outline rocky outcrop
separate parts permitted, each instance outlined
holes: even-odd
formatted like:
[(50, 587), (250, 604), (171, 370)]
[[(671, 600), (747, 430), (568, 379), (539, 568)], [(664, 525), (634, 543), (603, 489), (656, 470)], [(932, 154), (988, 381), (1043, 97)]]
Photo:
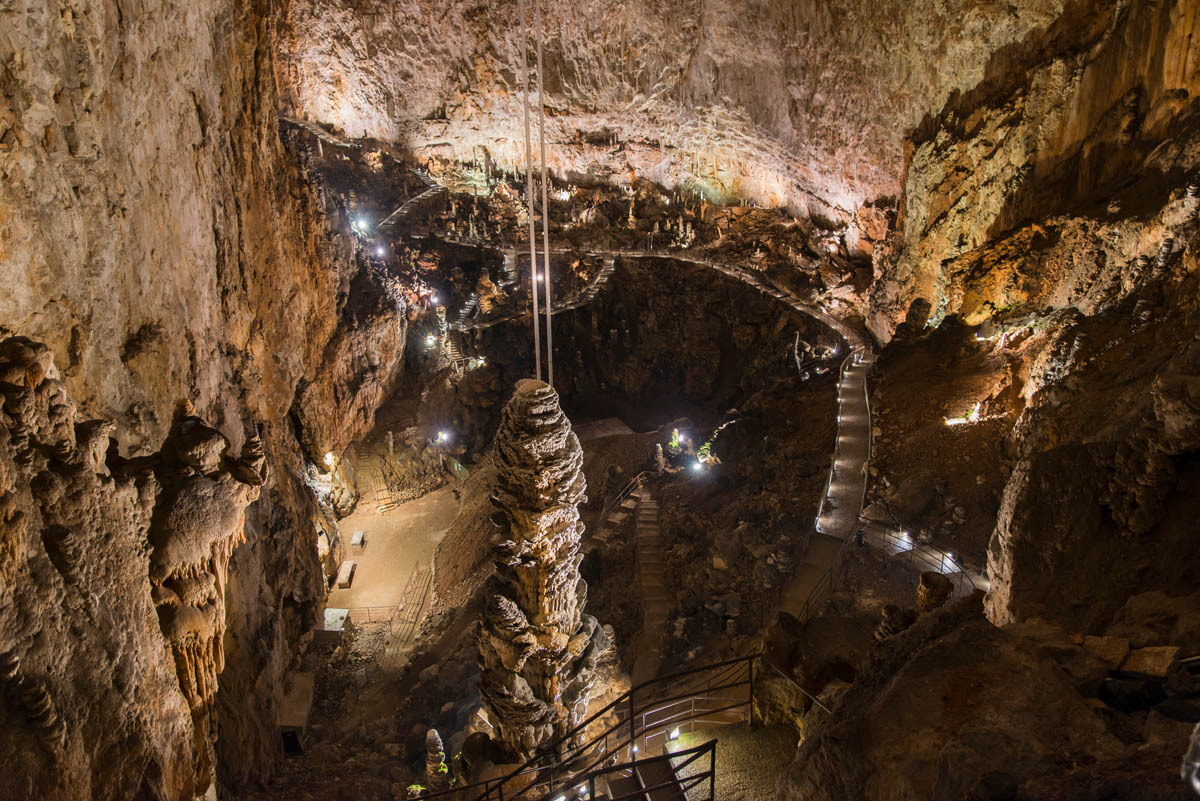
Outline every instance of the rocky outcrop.
[(5, 756), (6, 781), (0, 787), (0, 799), (118, 799), (138, 796), (190, 799), (210, 783), (211, 771), (198, 771), (192, 755), (194, 724), (156, 614), (151, 589), (152, 559), (148, 539), (160, 484), (144, 465), (121, 461), (111, 444), (112, 425), (97, 422), (75, 423), (76, 407), (60, 380), (48, 347), (15, 337), (0, 342), (0, 573), (0, 677), (4, 700), (0, 707), (0, 750)]
[(977, 596), (921, 618), (912, 628), (888, 639), (871, 653), (831, 716), (815, 728), (801, 744), (796, 759), (779, 782), (780, 797), (788, 801), (855, 798), (867, 800), (913, 798), (946, 799), (1027, 799), (1172, 797), (1179, 754), (1160, 747), (1135, 753), (1114, 735), (1075, 688), (1048, 648), (1035, 648), (1024, 634), (997, 629), (984, 620)]
[(1073, 305), (1088, 313), (1139, 287), (1155, 270), (1159, 246), (1185, 216), (1177, 204), (1164, 204), (1175, 189), (1179, 197), (1200, 160), (1190, 129), (1188, 99), (1200, 89), (1195, 69), (1197, 7), (1187, 0), (1159, 4), (1067, 3), (1062, 16), (1015, 47), (994, 54), (987, 79), (952, 100), (916, 132), (904, 189), (902, 222), (903, 250), (873, 289), (873, 328), (884, 340), (918, 297), (933, 305), (933, 322), (956, 312), (975, 323), (995, 309), (1024, 304), (1042, 308)]
[[(274, 477), (246, 512), (245, 543), (230, 562), (226, 598), (226, 666), (217, 698), (222, 730), (218, 760), (222, 780), (236, 786), (269, 776), (280, 748), (274, 718), (283, 677), (304, 632), (312, 626), (323, 585), (315, 547), (317, 510), (301, 479), (298, 439), (319, 455), (340, 449), (371, 424), (369, 405), (394, 383), (405, 332), (403, 319), (380, 305), (378, 283), (357, 279), (363, 269), (350, 228), (328, 227), (318, 193), (309, 190), (277, 125), (266, 5), (204, 0), (183, 15), (100, 0), (53, 7), (20, 1), (0, 5), (0, 153), (0, 259), (6, 290), (0, 293), (0, 334), (22, 333), (50, 347), (62, 383), (84, 416), (105, 420), (85, 433), (98, 452), (136, 457), (156, 451), (169, 430), (178, 401), (188, 397), (203, 418), (241, 450), (251, 420), (261, 421), (264, 452)], [(106, 641), (122, 630), (126, 643), (92, 665), (96, 677), (116, 673), (117, 691), (105, 677), (94, 697), (56, 706), (67, 719), (76, 706), (113, 724), (85, 726), (89, 752), (64, 774), (61, 797), (93, 798), (80, 772), (94, 767), (96, 786), (124, 799), (139, 796), (138, 762), (145, 770), (147, 791), (177, 797), (184, 787), (171, 740), (190, 753), (190, 725), (175, 718), (183, 700), (158, 700), (160, 634), (141, 633), (132, 613), (96, 619), (72, 613), (80, 642)], [(81, 485), (105, 511), (92, 522), (49, 523), (41, 534), (50, 561), (32, 564), (86, 582), (107, 572), (110, 587), (132, 586), (146, 572), (134, 545), (141, 526), (135, 492), (114, 478), (116, 487)], [(32, 593), (20, 626), (55, 628), (53, 587)], [(24, 670), (42, 676), (42, 657), (17, 649)], [(146, 688), (126, 686), (131, 671), (145, 669)], [(124, 611), (118, 591), (97, 596)], [(155, 718), (153, 736), (138, 733)], [(21, 797), (45, 797), (40, 788)], [(62, 689), (51, 679), (51, 698)]]
[[(996, 510), (990, 497), (973, 528), (994, 517), (995, 529), (988, 550), (989, 616), (997, 623), (1041, 617), (1077, 630), (1100, 631), (1130, 593), (1153, 589), (1183, 593), (1196, 579), (1200, 565), (1183, 532), (1196, 486), (1196, 347), (1189, 332), (1196, 328), (1196, 216), (1200, 206), (1194, 187), (1200, 152), (1190, 99), (1200, 88), (1194, 68), (1197, 5), (1183, 0), (1164, 4), (1066, 4), (1061, 17), (1017, 46), (996, 53), (987, 80), (955, 98), (914, 132), (892, 261), (878, 258), (867, 324), (885, 342), (911, 312), (917, 324), (904, 335), (944, 320), (992, 329), (964, 348), (964, 362), (989, 357), (1001, 364), (984, 391), (968, 385), (938, 387), (929, 405), (957, 396), (996, 406), (1010, 419), (986, 423), (1007, 440), (997, 452), (994, 481), (1004, 487)], [(924, 487), (904, 487), (904, 492), (918, 498)], [(884, 442), (907, 433), (883, 430)]]
[(217, 739), (214, 701), (224, 664), (225, 606), (229, 563), (235, 548), (244, 542), (245, 508), (257, 499), (267, 478), (265, 454), (257, 434), (250, 434), (237, 461), (227, 458), (228, 439), (186, 410), (181, 410), (155, 467), (155, 477), (160, 488), (149, 530), (151, 591), (162, 630), (172, 654), (178, 681), (191, 711), (194, 731), (194, 748), (198, 778), (213, 774), (213, 745)]
[(582, 721), (586, 713), (598, 662), (609, 643), (595, 618), (582, 612), (586, 603), (586, 585), (579, 575), (579, 544), (583, 528), (577, 506), (586, 500), (582, 450), (551, 386), (528, 378), (519, 382), (504, 412), (496, 442), (497, 484), (493, 497), (500, 529), (493, 541), (496, 574), (487, 591), (487, 604), (478, 634), (481, 669), (480, 692), (499, 739), (515, 758), (528, 758)]

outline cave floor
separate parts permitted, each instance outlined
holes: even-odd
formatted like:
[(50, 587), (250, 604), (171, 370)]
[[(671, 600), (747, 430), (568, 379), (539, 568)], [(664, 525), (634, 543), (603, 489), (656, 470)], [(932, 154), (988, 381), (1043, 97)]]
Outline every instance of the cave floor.
[(345, 557), (358, 563), (352, 586), (345, 589), (334, 588), (329, 595), (327, 606), (345, 608), (370, 607), (394, 607), (401, 601), (406, 585), (419, 564), (425, 568), (431, 566), (435, 550), (459, 510), (459, 501), (450, 487), (444, 487), (414, 500), (398, 505), (384, 513), (376, 503), (363, 500), (355, 512), (338, 523), (347, 540), (356, 531), (364, 531), (365, 545), (362, 549), (350, 548)]
[[(797, 737), (791, 726), (771, 726), (752, 729), (744, 726), (727, 726), (714, 729), (683, 733), (668, 749), (675, 752), (697, 746), (714, 739), (717, 743), (716, 754), (715, 798), (725, 801), (766, 801), (777, 797), (775, 785), (784, 768), (795, 754)], [(696, 762), (680, 771), (681, 777), (704, 771), (707, 767), (707, 758)]]

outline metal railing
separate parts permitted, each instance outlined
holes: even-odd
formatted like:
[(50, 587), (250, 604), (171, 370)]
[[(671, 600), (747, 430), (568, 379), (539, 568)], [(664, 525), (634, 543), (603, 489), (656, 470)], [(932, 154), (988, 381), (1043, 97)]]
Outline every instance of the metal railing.
[(885, 560), (901, 561), (910, 565), (919, 572), (931, 571), (943, 574), (955, 584), (952, 598), (959, 598), (969, 594), (976, 589), (987, 589), (986, 582), (979, 570), (965, 561), (961, 556), (932, 542), (926, 543), (919, 542), (903, 527), (895, 527), (883, 522), (860, 517), (858, 523), (864, 534), (864, 544)]
[(387, 609), (389, 613), (385, 619), (381, 616), (373, 619), (369, 616), (367, 622), (385, 622), (387, 626), (371, 658), (368, 669), (372, 671), (394, 667), (403, 651), (413, 640), (424, 617), (424, 612), (431, 595), (433, 574), (432, 565), (423, 570), (417, 560), (402, 595), (402, 599), (395, 605), (388, 607), (358, 607), (350, 609), (352, 621), (355, 613), (365, 611), (369, 615), (383, 615), (379, 610)]
[(796, 616), (799, 621), (803, 623), (817, 616), (822, 606), (835, 590), (836, 578), (847, 549), (852, 543), (852, 539), (846, 539), (835, 554), (830, 567), (812, 589), (800, 611)]
[(617, 495), (602, 507), (598, 520), (602, 526), (609, 516), (618, 508), (620, 504), (632, 494), (640, 485), (644, 478), (652, 471), (644, 470), (634, 476)]
[[(820, 499), (814, 525), (815, 530), (822, 533), (821, 521), (833, 482), (837, 472), (837, 464), (841, 454), (842, 437), (841, 426), (835, 439), (835, 447), (825, 487)], [(855, 346), (850, 349), (839, 370), (838, 381), (838, 415), (840, 420), (843, 416), (843, 406), (845, 402), (843, 395), (843, 386), (850, 368), (860, 363), (865, 350), (864, 346)], [(866, 398), (866, 423), (868, 431), (867, 454), (861, 469), (865, 470), (870, 461), (872, 445), (870, 410), (869, 398)], [(865, 502), (866, 488), (866, 481), (864, 476), (862, 496), (859, 505), (860, 511)], [(864, 396), (869, 396), (864, 378)]]
[(432, 794), (425, 798), (446, 798), (454, 795), (462, 801), (532, 801), (551, 794), (558, 788), (577, 787), (582, 777), (615, 765), (633, 765), (646, 759), (637, 755), (674, 738), (675, 732), (752, 722), (756, 664), (762, 654), (753, 654), (698, 668), (680, 671), (639, 683), (554, 741), (544, 751), (502, 777)]
[[(670, 773), (671, 779), (648, 785), (634, 765), (624, 764), (605, 767), (580, 777), (571, 783), (573, 794), (562, 794), (563, 799), (597, 799), (597, 785), (604, 786), (610, 781), (607, 777), (615, 774), (634, 777), (639, 789), (618, 795), (607, 793), (609, 801), (645, 801), (661, 790), (674, 788), (686, 801), (713, 801), (715, 797), (716, 751), (717, 744), (714, 739), (700, 745), (641, 760), (636, 765), (644, 772), (647, 767), (661, 765)], [(702, 764), (707, 756), (707, 767), (697, 772), (682, 773), (693, 765)], [(701, 787), (701, 792), (690, 796), (690, 791)]]
[(351, 607), (347, 608), (348, 613), (351, 620), (358, 623), (366, 622), (373, 623), (389, 622), (397, 612), (397, 606), (367, 606), (365, 607)]

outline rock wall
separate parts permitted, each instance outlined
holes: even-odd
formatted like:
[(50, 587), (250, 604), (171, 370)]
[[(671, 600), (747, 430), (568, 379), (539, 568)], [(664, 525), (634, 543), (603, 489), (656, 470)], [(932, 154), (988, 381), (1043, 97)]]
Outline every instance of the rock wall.
[[(912, 627), (881, 642), (860, 663), (851, 686), (831, 680), (821, 696), (833, 710), (832, 716), (808, 714), (796, 759), (778, 781), (779, 797), (785, 801), (820, 801), (849, 798), (878, 801), (920, 798), (940, 801), (954, 799), (1187, 799), (1177, 768), (1190, 728), (1159, 688), (1156, 698), (1138, 701), (1130, 690), (1148, 687), (1143, 660), (1129, 659), (1131, 640), (1123, 637), (1074, 637), (1045, 623), (996, 628), (983, 619), (977, 596), (920, 618)], [(1176, 650), (1147, 648), (1140, 656)], [(1181, 670), (1174, 678), (1190, 682)]]
[(1068, 3), (1061, 17), (1015, 46), (994, 53), (984, 81), (956, 96), (916, 131), (904, 186), (901, 224), (903, 246), (898, 260), (874, 286), (871, 326), (884, 341), (918, 297), (933, 305), (933, 322), (957, 312), (975, 323), (996, 309), (1025, 304), (1047, 308), (1074, 306), (1088, 314), (1130, 293), (1146, 281), (1133, 264), (1139, 255), (1154, 261), (1161, 243), (1188, 215), (1173, 203), (1200, 162), (1190, 98), (1200, 89), (1199, 52), (1193, 38), (1200, 6), (1191, 0), (1163, 3)]
[(248, 445), (248, 459), (235, 467), (241, 479), (220, 468), (224, 438), (190, 418), (183, 421), (169, 461), (120, 459), (111, 436), (115, 426), (101, 421), (74, 422), (76, 407), (60, 381), (47, 347), (12, 337), (0, 343), (0, 516), (4, 520), (0, 572), (0, 644), (4, 698), (0, 713), (7, 776), (0, 797), (15, 799), (191, 798), (205, 790), (212, 778), (211, 707), (221, 663), (224, 568), (239, 538), (242, 511), (261, 485), (262, 456)]
[(1190, 97), (1200, 88), (1191, 36), (1199, 6), (1194, 2), (1070, 5), (1055, 24), (995, 58), (995, 78), (956, 98), (916, 133), (906, 180), (899, 255), (874, 285), (870, 326), (886, 340), (914, 302), (929, 304), (931, 325), (954, 313), (968, 323), (1050, 332), (1043, 347), (1021, 357), (1023, 407), (1006, 447), (1017, 459), (1002, 498), (989, 553), (989, 616), (997, 622), (1040, 616), (1080, 630), (1101, 628), (1130, 593), (1147, 590), (1186, 591), (1200, 567), (1179, 526), (1195, 482), (1197, 364), (1195, 350), (1197, 263), (1194, 241), (1200, 204), (1194, 187), (1200, 144)]
[[(1063, 9), (1059, 0), (1030, 0), (1016, 4), (960, 0), (939, 4), (762, 0), (751, 3), (610, 2), (545, 4), (545, 83), (548, 111), (548, 157), (554, 169), (626, 182), (635, 174), (673, 186), (688, 184), (717, 196), (740, 197), (845, 220), (863, 200), (899, 193), (903, 170), (903, 136), (956, 91), (966, 91), (992, 74), (992, 54), (1051, 24)], [(397, 3), (290, 0), (283, 9), (277, 80), (290, 113), (337, 127), (353, 137), (368, 136), (404, 143), (424, 157), (451, 157), (507, 168), (523, 160), (518, 4), (445, 7), (416, 0)]]
[[(399, 308), (381, 306), (347, 231), (330, 230), (276, 128), (267, 4), (208, 0), (178, 13), (143, 4), (93, 0), (54, 5), (18, 0), (0, 9), (0, 197), (0, 334), (19, 333), (50, 345), (64, 385), (84, 416), (113, 421), (114, 451), (130, 457), (158, 450), (179, 401), (189, 400), (240, 452), (249, 420), (261, 421), (265, 455), (274, 478), (246, 513), (245, 543), (230, 560), (226, 602), (225, 669), (216, 701), (220, 722), (218, 765), (225, 781), (239, 785), (268, 775), (279, 747), (274, 729), (275, 694), (301, 634), (311, 625), (323, 587), (314, 541), (315, 506), (301, 481), (300, 440), (311, 454), (340, 449), (372, 422), (370, 405), (396, 377), (405, 330)], [(97, 786), (123, 799), (139, 795), (137, 759), (145, 770), (146, 793), (185, 797), (188, 785), (166, 742), (191, 743), (185, 726), (172, 718), (179, 699), (163, 699), (152, 674), (150, 690), (124, 693), (105, 679), (93, 680), (89, 714), (117, 721), (163, 718), (139, 737), (160, 749), (153, 766), (120, 724), (90, 730)], [(105, 677), (109, 661), (122, 671), (153, 670), (157, 643), (132, 620), (144, 611), (117, 605), (102, 618), (72, 615), (73, 636), (83, 645), (125, 630), (121, 648), (80, 647), (78, 660), (97, 660), (94, 676)], [(95, 568), (123, 582), (145, 557), (138, 549), (138, 500), (133, 489), (94, 490), (117, 495), (96, 520)], [(42, 591), (12, 584), (27, 627), (58, 619), (54, 600), (32, 604)], [(67, 770), (58, 798), (90, 798), (83, 761)], [(35, 672), (48, 656), (22, 657), (22, 665)]]

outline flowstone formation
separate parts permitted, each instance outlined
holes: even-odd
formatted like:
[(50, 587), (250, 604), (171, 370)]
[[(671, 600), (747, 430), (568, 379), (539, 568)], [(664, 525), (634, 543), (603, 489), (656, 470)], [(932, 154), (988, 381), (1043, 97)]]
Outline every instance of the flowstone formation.
[(521, 380), (505, 409), (496, 439), (498, 482), (491, 501), (502, 511), (494, 518), (501, 529), (493, 541), (494, 575), (478, 637), (481, 669), (480, 691), (499, 739), (515, 758), (528, 758), (583, 720), (595, 679), (598, 659), (608, 647), (608, 640), (594, 617), (583, 614), (587, 587), (579, 574), (581, 525), (577, 506), (586, 500), (582, 450), (553, 388), (538, 380)]
[(216, 735), (214, 700), (217, 692), (217, 678), (224, 666), (225, 596), (229, 562), (236, 547), (244, 541), (245, 508), (258, 498), (267, 475), (262, 442), (256, 434), (249, 435), (238, 460), (227, 459), (228, 439), (194, 415), (189, 405), (177, 416), (154, 471), (162, 488), (148, 532), (152, 551), (150, 561), (151, 592), (162, 630), (170, 647), (179, 684), (188, 703), (194, 726), (194, 752), (198, 776), (209, 774)]

